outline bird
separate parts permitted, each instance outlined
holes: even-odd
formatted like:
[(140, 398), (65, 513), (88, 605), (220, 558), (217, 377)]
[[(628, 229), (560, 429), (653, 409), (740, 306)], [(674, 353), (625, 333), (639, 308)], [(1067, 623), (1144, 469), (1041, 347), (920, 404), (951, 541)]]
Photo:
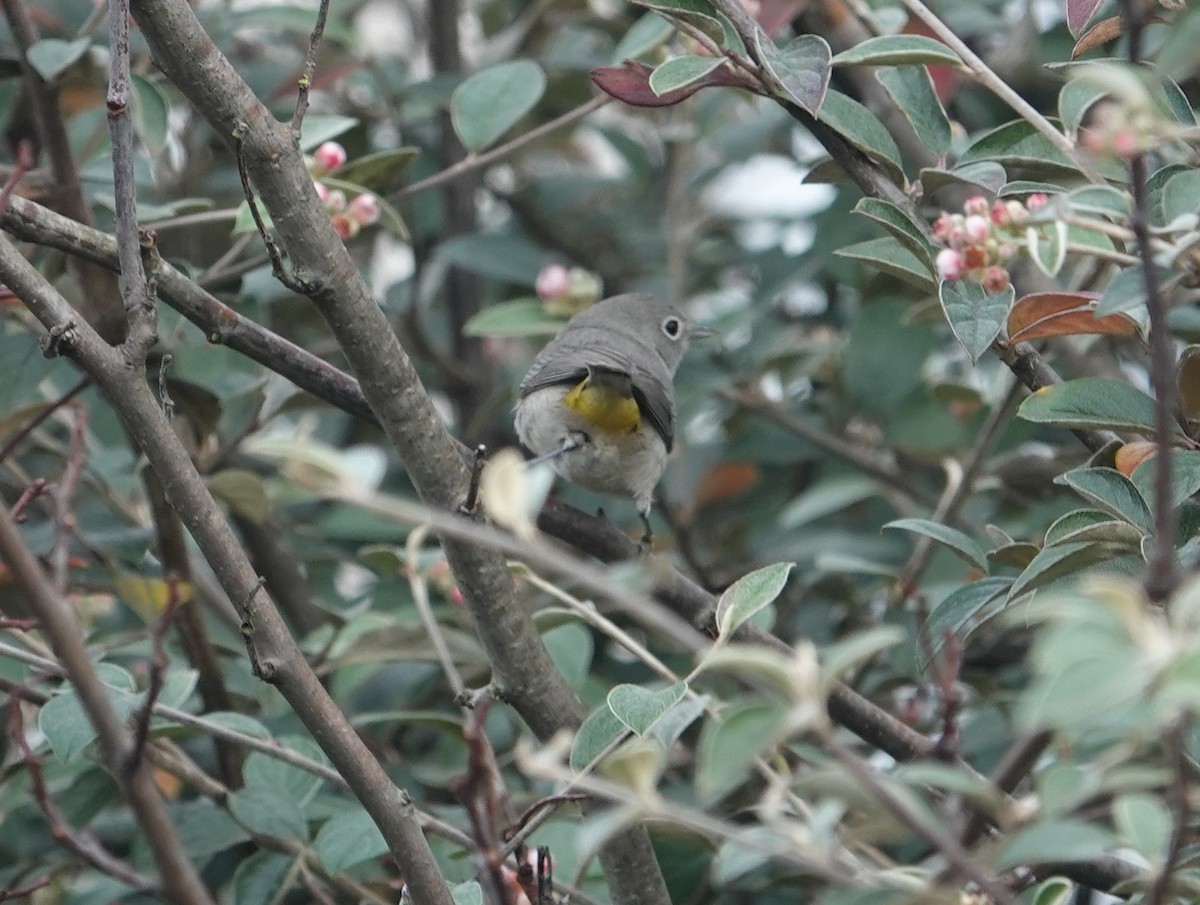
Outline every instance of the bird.
[(715, 335), (715, 331), (692, 322), (675, 307), (649, 294), (630, 293), (603, 299), (572, 318), (538, 354), (520, 384), (514, 422), (520, 443), (535, 456), (529, 464), (548, 460), (558, 476), (597, 493), (633, 499), (644, 529), (642, 546), (647, 549), (653, 538), (649, 518), (654, 490), (662, 475), (676, 436), (676, 400), (673, 378), (692, 340)]

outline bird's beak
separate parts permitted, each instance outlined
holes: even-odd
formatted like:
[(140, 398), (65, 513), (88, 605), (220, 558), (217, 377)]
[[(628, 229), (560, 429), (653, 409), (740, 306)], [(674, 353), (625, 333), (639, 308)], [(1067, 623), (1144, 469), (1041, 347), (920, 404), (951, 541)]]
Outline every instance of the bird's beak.
[(719, 336), (719, 331), (711, 328), (699, 325), (690, 325), (688, 333), (689, 339), (693, 340), (706, 339)]

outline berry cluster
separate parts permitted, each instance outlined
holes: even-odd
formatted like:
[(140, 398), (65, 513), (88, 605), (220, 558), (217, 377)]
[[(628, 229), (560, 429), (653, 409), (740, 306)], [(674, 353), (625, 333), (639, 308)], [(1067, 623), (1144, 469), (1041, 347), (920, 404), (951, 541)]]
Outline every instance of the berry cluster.
[[(362, 192), (349, 201), (343, 191), (330, 188), (320, 181), (314, 181), (315, 191), (329, 213), (334, 230), (342, 240), (352, 238), (364, 227), (375, 223), (380, 219), (381, 209), (378, 199), (370, 192)], [(309, 167), (310, 174), (316, 177), (324, 176), (342, 167), (349, 159), (345, 150), (338, 142), (326, 141), (314, 151)]]
[(1098, 103), (1091, 114), (1089, 127), (1080, 131), (1079, 138), (1081, 144), (1093, 154), (1112, 156), (1127, 160), (1138, 154), (1155, 150), (1172, 137), (1164, 132), (1162, 119), (1154, 110), (1137, 107), (1132, 107), (1109, 101)]
[(1030, 194), (1025, 204), (1015, 200), (997, 200), (991, 204), (982, 196), (973, 196), (965, 202), (962, 215), (943, 212), (933, 225), (934, 236), (947, 246), (936, 255), (936, 264), (940, 278), (947, 281), (967, 279), (980, 283), (988, 293), (1000, 292), (1008, 286), (1011, 279), (1006, 266), (1019, 252), (1022, 233), (1030, 219), (1030, 213), (1045, 206), (1048, 199), (1044, 193)]

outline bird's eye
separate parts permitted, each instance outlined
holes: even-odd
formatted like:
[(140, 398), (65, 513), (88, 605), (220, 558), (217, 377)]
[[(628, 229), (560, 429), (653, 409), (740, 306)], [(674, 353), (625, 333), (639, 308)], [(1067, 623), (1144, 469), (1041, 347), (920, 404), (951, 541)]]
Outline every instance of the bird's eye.
[(671, 315), (665, 319), (662, 324), (662, 330), (671, 340), (680, 337), (682, 325), (680, 319)]

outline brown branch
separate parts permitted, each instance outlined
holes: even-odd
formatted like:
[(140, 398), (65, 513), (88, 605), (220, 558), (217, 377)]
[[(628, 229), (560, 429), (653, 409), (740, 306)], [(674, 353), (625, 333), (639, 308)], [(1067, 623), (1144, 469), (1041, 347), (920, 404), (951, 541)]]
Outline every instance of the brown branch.
[[(149, 771), (142, 764), (130, 772), (124, 769), (133, 745), (131, 735), (114, 708), (87, 650), (82, 632), (73, 609), (51, 586), (7, 513), (0, 511), (0, 554), (8, 565), (15, 582), (36, 614), (42, 630), (63, 666), (90, 721), (96, 729), (104, 762), (120, 786), (150, 848), (158, 869), (162, 893), (180, 905), (211, 905), (212, 901), (181, 845)], [(103, 344), (102, 340), (93, 333), (94, 343)], [(15, 289), (14, 283), (5, 275), (5, 282)]]
[(1189, 838), (1189, 823), (1192, 811), (1189, 801), (1187, 738), (1189, 734), (1189, 720), (1184, 716), (1168, 731), (1165, 741), (1167, 751), (1171, 759), (1172, 777), (1168, 800), (1172, 809), (1172, 829), (1162, 865), (1141, 905), (1165, 905), (1168, 901), (1173, 872), (1179, 861), (1182, 850)]
[[(364, 394), (401, 459), (420, 498), (433, 509), (454, 510), (462, 500), (469, 479), (464, 461), (406, 354), (330, 222), (287, 127), (277, 122), (207, 35), (186, 0), (134, 0), (134, 14), (159, 67), (227, 143), (251, 175), (281, 243), (359, 379)], [(554, 666), (527, 611), (518, 602), (503, 557), (487, 549), (449, 540), (443, 542), (455, 578), (474, 620), (503, 695), (541, 739), (578, 727), (585, 713), (581, 703)], [(606, 877), (617, 901), (668, 902), (666, 887), (644, 831), (622, 833), (605, 847)], [(235, 601), (253, 589), (243, 585)], [(438, 901), (449, 897), (442, 883)]]
[[(275, 684), (341, 772), (382, 831), (418, 902), (450, 905), (450, 896), (435, 860), (415, 820), (410, 798), (397, 789), (317, 679), (265, 593), (237, 540), (150, 391), (141, 372), (128, 367), (125, 356), (108, 346), (88, 325), (79, 323), (66, 303), (4, 237), (0, 236), (0, 279), (11, 288), (50, 332), (54, 349), (70, 353), (95, 381), (161, 479), (165, 495), (201, 548), (229, 597), (240, 604), (249, 649), (255, 654), (261, 676)], [(120, 750), (115, 762), (122, 763), (127, 750)]]

